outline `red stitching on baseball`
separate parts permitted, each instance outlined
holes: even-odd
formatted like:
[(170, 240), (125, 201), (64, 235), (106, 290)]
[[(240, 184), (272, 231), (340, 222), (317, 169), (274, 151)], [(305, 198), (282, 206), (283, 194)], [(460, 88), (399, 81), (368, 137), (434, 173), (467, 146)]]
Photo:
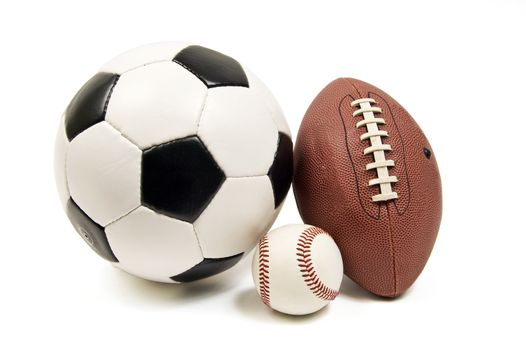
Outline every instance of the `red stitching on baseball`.
[(311, 249), (314, 238), (319, 235), (324, 234), (328, 235), (326, 232), (316, 227), (310, 227), (302, 232), (298, 241), (296, 250), (299, 251), (296, 253), (299, 267), (305, 282), (311, 291), (320, 298), (326, 300), (333, 300), (338, 295), (338, 291), (331, 289), (321, 282), (314, 268), (311, 258)]
[(269, 273), (269, 244), (268, 237), (266, 234), (260, 239), (258, 248), (259, 254), (258, 258), (259, 266), (259, 293), (261, 297), (263, 302), (268, 306), (270, 306), (270, 291), (269, 284), (270, 286)]

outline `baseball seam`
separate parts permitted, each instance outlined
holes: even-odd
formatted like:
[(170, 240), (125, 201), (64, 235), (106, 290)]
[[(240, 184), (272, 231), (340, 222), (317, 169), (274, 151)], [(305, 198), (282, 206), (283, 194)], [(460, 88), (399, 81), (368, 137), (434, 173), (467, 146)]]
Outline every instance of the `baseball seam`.
[(258, 250), (258, 258), (259, 280), (259, 293), (261, 298), (265, 305), (270, 306), (270, 290), (269, 267), (269, 243), (268, 236), (264, 235), (259, 241)]
[(311, 248), (315, 237), (323, 234), (328, 235), (326, 232), (316, 227), (310, 227), (302, 232), (297, 243), (297, 260), (300, 271), (305, 282), (314, 295), (324, 300), (334, 300), (338, 294), (338, 291), (331, 289), (322, 282), (316, 272), (311, 258), (312, 254)]

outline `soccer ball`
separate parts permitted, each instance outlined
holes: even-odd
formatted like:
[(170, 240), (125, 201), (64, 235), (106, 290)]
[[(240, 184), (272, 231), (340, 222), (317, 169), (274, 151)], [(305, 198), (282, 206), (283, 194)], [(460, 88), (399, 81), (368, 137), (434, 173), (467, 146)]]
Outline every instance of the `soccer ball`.
[(292, 175), (292, 143), (288, 126), (279, 106), (262, 82), (232, 58), (204, 47), (178, 42), (167, 42), (148, 45), (131, 50), (106, 63), (76, 94), (65, 111), (57, 136), (55, 151), (55, 172), (59, 194), (68, 217), (76, 230), (95, 252), (128, 273), (150, 280), (165, 282), (189, 282), (216, 274), (230, 268), (255, 246), (260, 235), (269, 229), (279, 212), (290, 186)]

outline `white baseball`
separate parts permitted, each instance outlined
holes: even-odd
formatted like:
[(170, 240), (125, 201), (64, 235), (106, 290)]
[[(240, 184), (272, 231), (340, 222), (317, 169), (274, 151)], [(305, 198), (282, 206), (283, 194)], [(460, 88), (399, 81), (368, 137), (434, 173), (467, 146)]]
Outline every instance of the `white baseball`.
[(263, 302), (273, 309), (287, 314), (298, 315), (310, 314), (321, 309), (337, 296), (343, 276), (343, 267), (341, 255), (337, 246), (329, 234), (317, 227), (306, 225), (286, 225), (270, 232), (261, 237), (253, 258), (252, 273), (256, 288)]

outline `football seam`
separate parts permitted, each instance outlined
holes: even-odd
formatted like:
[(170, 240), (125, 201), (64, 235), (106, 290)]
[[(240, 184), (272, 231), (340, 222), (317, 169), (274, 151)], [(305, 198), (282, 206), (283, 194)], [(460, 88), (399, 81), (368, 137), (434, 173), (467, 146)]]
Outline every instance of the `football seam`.
[(320, 279), (313, 265), (312, 258), (312, 244), (315, 238), (319, 235), (327, 235), (329, 234), (317, 227), (311, 227), (304, 230), (299, 237), (296, 250), (297, 260), (303, 279), (307, 286), (312, 292), (315, 295), (321, 299), (326, 300), (331, 300), (335, 299), (339, 292), (326, 286)]
[(387, 215), (388, 219), (389, 237), (391, 249), (392, 258), (393, 280), (394, 286), (393, 291), (394, 291), (393, 295), (396, 296), (398, 293), (398, 278), (396, 270), (396, 257), (394, 239), (391, 223), (391, 217), (388, 204), (386, 206)]
[[(387, 214), (388, 224), (388, 234), (390, 246), (391, 258), (392, 273), (393, 279), (393, 295), (396, 295), (397, 293), (398, 278), (396, 270), (396, 257), (394, 239), (392, 230), (392, 226), (391, 219), (388, 202), (384, 201)], [(378, 98), (382, 99), (389, 110), (391, 115), (393, 119), (393, 123), (395, 127), (397, 133), (399, 134), (399, 130), (395, 119), (393, 114), (390, 110), (390, 106), (380, 95), (372, 93), (368, 93), (366, 97), (371, 97), (371, 95), (375, 95)], [(400, 138), (402, 145), (402, 153), (404, 165), (404, 169), (407, 177), (407, 169), (405, 165), (405, 149), (401, 136)], [(399, 214), (403, 214), (398, 210), (397, 201), (393, 201), (396, 209)], [(408, 185), (408, 199), (410, 199), (410, 190)], [(358, 88), (354, 84), (350, 84), (355, 88), (358, 92)], [(379, 213), (381, 207), (379, 204)]]
[[(352, 154), (349, 148), (348, 140), (349, 140), (347, 128), (345, 124), (345, 118), (342, 112), (342, 106), (344, 102), (347, 97), (351, 98), (352, 100), (356, 100), (356, 98), (350, 94), (346, 94), (340, 101), (339, 106), (339, 115), (340, 119), (343, 129), (344, 133), (345, 143), (347, 154), (351, 162), (352, 169), (354, 174), (355, 178), (358, 179), (356, 171), (357, 171), (356, 167), (353, 160)], [(381, 203), (377, 203), (377, 215), (375, 216), (370, 213), (365, 207), (360, 194), (361, 190), (359, 183), (356, 180), (356, 188), (358, 195), (358, 202), (363, 211), (370, 217), (376, 220), (380, 220)], [(388, 221), (389, 238), (391, 247), (390, 248), (392, 258), (391, 263), (394, 272), (395, 271), (394, 262), (395, 261), (394, 254), (394, 247), (392, 247), (391, 227), (390, 218), (388, 217), (389, 223)], [(357, 92), (358, 90), (354, 84), (350, 83), (350, 84)], [(361, 98), (359, 93), (357, 97)], [(389, 205), (386, 205), (387, 210)]]
[(270, 307), (270, 285), (269, 272), (270, 268), (269, 263), (270, 258), (269, 255), (269, 248), (270, 250), (268, 235), (265, 234), (260, 240), (258, 246), (258, 267), (259, 289), (259, 293), (262, 300), (264, 304)]

